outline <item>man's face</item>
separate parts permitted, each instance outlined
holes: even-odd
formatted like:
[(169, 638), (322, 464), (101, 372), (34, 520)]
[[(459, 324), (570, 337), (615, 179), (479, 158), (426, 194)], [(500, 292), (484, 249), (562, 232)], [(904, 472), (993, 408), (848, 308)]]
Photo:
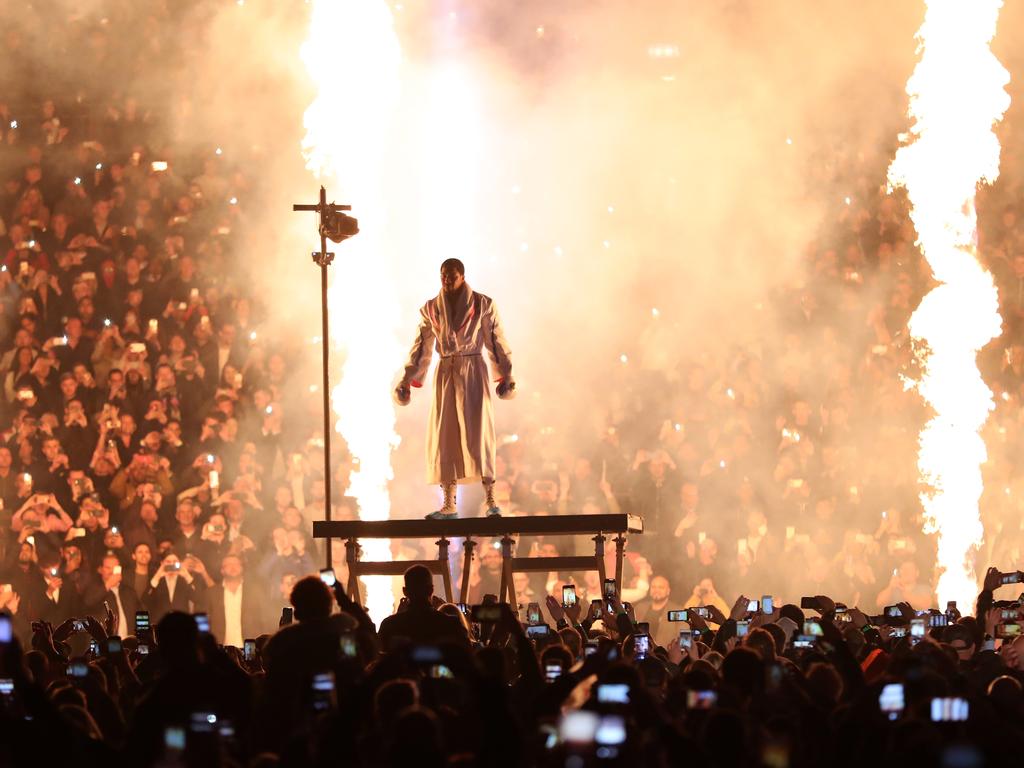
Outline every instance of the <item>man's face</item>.
[(124, 539), (119, 529), (111, 528), (106, 531), (103, 541), (105, 547), (109, 550), (121, 550), (124, 546)]
[(652, 601), (659, 604), (665, 602), (668, 598), (670, 594), (670, 588), (668, 582), (664, 577), (656, 576), (650, 581), (650, 594)]
[(292, 496), (290, 489), (284, 486), (279, 486), (275, 491), (275, 502), (278, 507), (285, 507), (291, 504)]
[(241, 560), (235, 556), (228, 556), (222, 561), (221, 574), (224, 578), (231, 579), (236, 579), (241, 578), (243, 571)]
[(272, 539), (276, 549), (281, 550), (285, 550), (288, 546), (288, 532), (283, 528), (275, 528), (272, 532)]
[(325, 498), (325, 486), (323, 480), (317, 480), (313, 482), (311, 489), (311, 496), (316, 501), (323, 501)]
[(705, 565), (709, 565), (713, 563), (718, 553), (718, 547), (714, 540), (707, 538), (700, 544), (699, 556), (701, 564)]
[(497, 572), (501, 566), (501, 557), (500, 552), (492, 547), (487, 547), (481, 556), (481, 562), (483, 567), (488, 571)]
[(68, 408), (65, 409), (65, 418), (70, 419), (74, 419), (85, 418), (85, 412), (82, 406), (82, 400), (71, 400), (68, 404)]
[(290, 573), (288, 573), (283, 576), (282, 577), (280, 585), (280, 594), (284, 601), (288, 601), (297, 579), (295, 575)]
[(440, 275), (442, 288), (446, 293), (453, 293), (459, 291), (465, 283), (464, 276), (460, 273), (452, 266), (446, 266), (442, 268)]
[(282, 513), (282, 521), (286, 529), (299, 529), (303, 523), (303, 519), (298, 510), (294, 507), (290, 507)]
[(244, 519), (244, 508), (241, 502), (235, 499), (229, 501), (225, 508), (226, 518), (233, 524), (241, 524)]
[(12, 455), (10, 450), (6, 447), (0, 447), (0, 469), (6, 469), (11, 467), (12, 463)]
[(218, 333), (218, 338), (221, 345), (225, 347), (229, 347), (235, 342), (236, 330), (234, 324), (223, 324)]
[(133, 559), (139, 566), (148, 566), (152, 558), (152, 553), (150, 547), (144, 543), (136, 546), (132, 554)]
[(70, 572), (80, 567), (82, 557), (81, 552), (77, 546), (66, 546), (62, 553), (65, 564), (65, 571)]
[(115, 557), (104, 557), (101, 565), (98, 569), (101, 578), (106, 582), (112, 575), (113, 577), (115, 569), (119, 564), (118, 559)]
[(147, 502), (142, 504), (139, 511), (140, 517), (145, 524), (155, 524), (158, 518), (158, 514), (156, 506), (152, 503)]
[(28, 563), (36, 561), (34, 548), (29, 542), (24, 542), (19, 549), (18, 558), (18, 563)]
[(180, 504), (176, 511), (176, 519), (182, 526), (190, 526), (194, 523), (196, 516), (196, 508), (191, 502)]
[(974, 646), (963, 639), (957, 638), (950, 643), (951, 647), (955, 650), (960, 661), (968, 662), (974, 654)]

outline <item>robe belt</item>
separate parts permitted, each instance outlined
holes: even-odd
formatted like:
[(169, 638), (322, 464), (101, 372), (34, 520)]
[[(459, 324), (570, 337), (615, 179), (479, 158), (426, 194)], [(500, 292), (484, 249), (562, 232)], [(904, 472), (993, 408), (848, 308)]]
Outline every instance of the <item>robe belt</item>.
[(441, 355), (441, 359), (446, 359), (464, 357), (481, 356), (482, 353), (478, 352), (476, 353), (461, 353), (446, 355)]

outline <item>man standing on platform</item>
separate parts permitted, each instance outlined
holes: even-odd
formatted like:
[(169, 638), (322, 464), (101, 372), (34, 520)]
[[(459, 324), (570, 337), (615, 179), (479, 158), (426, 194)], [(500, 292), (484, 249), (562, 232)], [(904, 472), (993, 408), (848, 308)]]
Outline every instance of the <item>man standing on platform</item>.
[(486, 349), (490, 357), (498, 397), (511, 400), (515, 393), (510, 353), (494, 303), (491, 298), (473, 291), (465, 281), (463, 263), (457, 259), (448, 259), (441, 266), (442, 291), (421, 308), (421, 322), (401, 380), (394, 392), (395, 402), (407, 406), (411, 397), (410, 387), (422, 387), (435, 347), (440, 357), (434, 379), (434, 393), (427, 439), (427, 482), (440, 484), (445, 498), (441, 509), (428, 515), (428, 519), (456, 519), (455, 492), (457, 483), (481, 480), (485, 490), (488, 516), (501, 515), (493, 496), (496, 439), (487, 368), (481, 352)]

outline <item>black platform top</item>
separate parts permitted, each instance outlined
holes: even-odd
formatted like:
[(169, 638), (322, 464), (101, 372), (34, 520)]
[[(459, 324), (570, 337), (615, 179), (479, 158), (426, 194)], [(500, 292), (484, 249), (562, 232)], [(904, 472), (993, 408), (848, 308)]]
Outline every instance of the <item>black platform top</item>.
[(508, 535), (549, 535), (643, 533), (643, 520), (639, 516), (623, 514), (522, 516), (487, 518), (471, 518), (448, 520), (409, 519), (403, 520), (359, 521), (314, 521), (312, 534), (317, 538), (408, 538), (497, 537)]

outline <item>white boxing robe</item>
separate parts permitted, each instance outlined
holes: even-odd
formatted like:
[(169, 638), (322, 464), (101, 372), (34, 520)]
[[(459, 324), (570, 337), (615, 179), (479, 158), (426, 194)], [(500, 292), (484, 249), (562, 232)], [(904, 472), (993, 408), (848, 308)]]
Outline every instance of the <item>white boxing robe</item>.
[(472, 291), (467, 283), (453, 298), (442, 292), (422, 306), (419, 328), (401, 382), (404, 387), (422, 387), (435, 348), (440, 357), (434, 376), (434, 393), (426, 444), (427, 483), (444, 483), (465, 482), (495, 477), (496, 438), (487, 364), (482, 353), (487, 349), (495, 382), (512, 379), (511, 354), (492, 298)]

